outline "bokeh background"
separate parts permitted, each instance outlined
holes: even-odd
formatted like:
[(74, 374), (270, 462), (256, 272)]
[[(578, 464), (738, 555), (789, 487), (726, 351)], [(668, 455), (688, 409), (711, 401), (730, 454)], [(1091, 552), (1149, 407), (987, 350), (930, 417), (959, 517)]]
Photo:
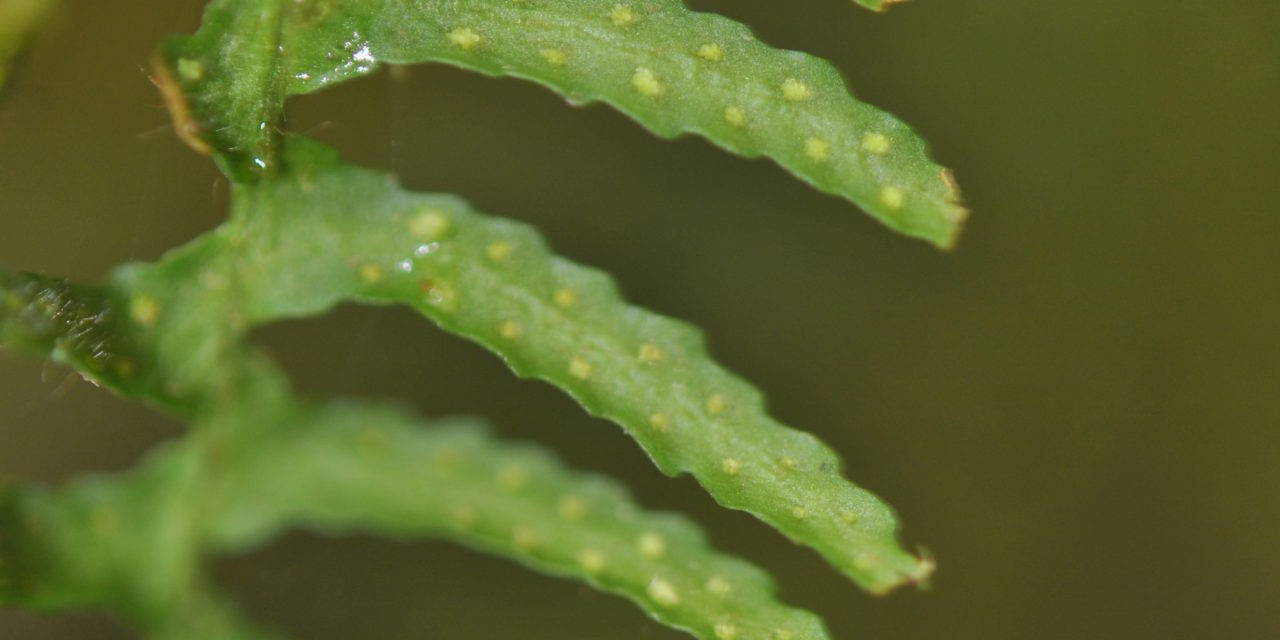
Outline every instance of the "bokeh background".
[[(662, 478), (617, 427), (590, 418), (547, 384), (515, 380), (496, 359), (401, 310), (343, 307), (323, 318), (268, 327), (254, 338), (287, 366), (304, 394), (397, 398), (430, 415), (470, 413), (488, 416), (503, 435), (549, 444), (574, 465), (619, 476), (648, 506), (685, 511), (708, 528), (716, 545), (756, 560), (777, 575), (783, 599), (823, 614), (838, 639), (1280, 638), (1280, 210), (1280, 2), (918, 0), (878, 17), (839, 0), (700, 0), (689, 4), (750, 23), (767, 42), (832, 58), (859, 96), (912, 122), (959, 179), (975, 215), (958, 249), (947, 255), (884, 230), (845, 202), (813, 192), (770, 163), (729, 157), (698, 138), (662, 142), (606, 107), (573, 108), (531, 83), (483, 78), (440, 66), (413, 67), (401, 79), (384, 72), (292, 104), (292, 125), (336, 146), (353, 161), (396, 172), (413, 189), (456, 192), (486, 211), (535, 223), (563, 255), (613, 271), (630, 300), (705, 328), (716, 357), (766, 390), (775, 416), (819, 434), (844, 456), (851, 477), (890, 500), (905, 520), (905, 541), (930, 548), (941, 565), (931, 590), (871, 598), (749, 516), (718, 509), (690, 480)], [(34, 45), (0, 106), (0, 261), (12, 267), (95, 281), (124, 260), (150, 260), (220, 222), (228, 191), (211, 164), (178, 144), (141, 66), (162, 34), (195, 29), (200, 1), (71, 1)], [(295, 534), (245, 556), (219, 559), (213, 571), (255, 616), (303, 638), (675, 639), (683, 636), (650, 622), (629, 603), (448, 544)], [(0, 352), (0, 478), (57, 484), (82, 473), (128, 469), (157, 444), (182, 434), (182, 425), (98, 390), (62, 368)], [(132, 633), (104, 615), (44, 617), (0, 610), (0, 639), (132, 638)]]

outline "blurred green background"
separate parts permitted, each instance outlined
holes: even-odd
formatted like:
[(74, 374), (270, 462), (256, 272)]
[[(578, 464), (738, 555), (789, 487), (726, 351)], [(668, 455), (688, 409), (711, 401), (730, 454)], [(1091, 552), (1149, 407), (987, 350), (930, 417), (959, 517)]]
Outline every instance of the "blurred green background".
[[(774, 46), (805, 50), (834, 60), (859, 96), (910, 121), (958, 177), (975, 214), (957, 251), (947, 255), (884, 230), (843, 201), (812, 192), (768, 162), (734, 159), (699, 139), (661, 142), (606, 107), (572, 108), (544, 89), (514, 80), (492, 80), (440, 66), (414, 67), (400, 80), (383, 73), (293, 103), (291, 125), (334, 145), (358, 163), (394, 171), (412, 188), (460, 193), (485, 211), (532, 222), (567, 256), (614, 272), (630, 300), (705, 328), (717, 358), (766, 390), (775, 416), (819, 434), (844, 456), (850, 476), (888, 499), (905, 519), (905, 540), (929, 547), (941, 565), (932, 590), (872, 599), (750, 517), (720, 510), (689, 479), (666, 480), (616, 427), (587, 417), (551, 386), (513, 379), (498, 360), (403, 311), (344, 307), (323, 318), (269, 327), (255, 339), (287, 365), (303, 393), (399, 398), (427, 414), (476, 413), (490, 418), (505, 436), (548, 443), (576, 466), (615, 474), (649, 506), (690, 512), (722, 548), (748, 556), (775, 572), (784, 599), (824, 615), (837, 638), (1280, 638), (1280, 336), (1280, 2), (919, 0), (877, 17), (841, 0), (701, 0), (690, 5), (743, 20)], [(199, 1), (72, 1), (34, 44), (0, 107), (0, 263), (92, 281), (123, 261), (151, 259), (220, 222), (228, 192), (211, 163), (178, 144), (141, 66), (162, 34), (195, 29)], [(250, 555), (217, 560), (214, 574), (255, 616), (303, 638), (682, 638), (648, 620), (629, 603), (444, 543), (320, 537), (299, 532)], [(126, 469), (182, 426), (95, 388), (62, 368), (0, 352), (0, 479), (59, 483), (84, 472)], [(48, 618), (0, 610), (0, 639), (132, 638), (110, 618), (89, 614)]]

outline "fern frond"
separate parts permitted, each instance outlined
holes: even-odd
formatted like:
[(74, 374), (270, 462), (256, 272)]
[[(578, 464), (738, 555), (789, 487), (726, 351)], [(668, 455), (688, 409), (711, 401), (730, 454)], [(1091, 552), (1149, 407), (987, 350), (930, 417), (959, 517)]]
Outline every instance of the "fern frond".
[[(381, 63), (443, 62), (482, 73), (527, 78), (564, 95), (573, 105), (599, 101), (613, 106), (663, 138), (695, 133), (730, 151), (748, 157), (767, 156), (816, 188), (848, 199), (891, 228), (949, 248), (967, 216), (948, 172), (928, 158), (925, 142), (899, 119), (854, 99), (838, 71), (827, 62), (803, 53), (774, 49), (760, 42), (747, 27), (721, 16), (688, 11), (679, 0), (569, 0), (438, 2), (411, 0), (354, 0), (342, 3), (318, 2), (289, 3), (279, 31), (279, 80), (263, 84), (269, 61), (226, 48), (240, 26), (209, 21), (224, 14), (213, 10), (197, 37), (173, 40), (164, 50), (173, 69), (188, 69), (179, 86), (197, 105), (215, 149), (255, 146), (272, 133), (262, 104), (225, 104), (237, 87), (288, 94), (307, 93), (371, 71)], [(231, 17), (254, 14), (259, 3), (243, 0), (223, 0)], [(238, 56), (235, 69), (218, 67), (230, 55)], [(878, 9), (884, 2), (864, 3)]]
[(682, 516), (641, 511), (614, 481), (571, 471), (541, 448), (497, 443), (473, 421), (453, 419), (422, 425), (394, 411), (341, 404), (298, 414), (290, 428), (279, 429), (230, 455), (236, 470), (219, 497), (226, 510), (219, 514), (215, 542), (222, 549), (237, 550), (285, 527), (300, 526), (331, 532), (367, 531), (400, 536), (439, 536), (520, 562), (542, 572), (583, 581), (632, 600), (655, 619), (708, 640), (723, 638), (727, 628), (739, 638), (787, 637), (820, 640), (829, 637), (814, 615), (782, 605), (774, 598), (772, 582), (763, 571), (736, 558), (713, 552), (699, 529)]
[(410, 305), (447, 330), (472, 339), (500, 355), (518, 375), (549, 381), (577, 399), (589, 412), (621, 424), (666, 474), (691, 473), (723, 505), (753, 513), (794, 540), (815, 548), (840, 570), (870, 591), (883, 592), (903, 582), (924, 580), (932, 565), (903, 551), (895, 541), (896, 519), (885, 503), (841, 477), (839, 458), (811, 435), (785, 427), (767, 415), (759, 392), (709, 359), (700, 334), (687, 325), (624, 303), (609, 276), (554, 256), (529, 226), (477, 214), (457, 198), (411, 194), (392, 186), (385, 175), (342, 166), (331, 152), (302, 139), (289, 141), (288, 162), (294, 172), (269, 184), (244, 190), (228, 229), (237, 248), (242, 313), (250, 324), (320, 312), (344, 299)]
[(8, 492), (0, 503), (0, 601), (38, 610), (105, 606), (125, 616), (155, 638), (274, 638), (252, 627), (231, 606), (201, 587), (194, 569), (205, 554), (245, 551), (292, 527), (306, 527), (332, 533), (363, 531), (399, 536), (442, 537), (515, 560), (545, 573), (576, 579), (630, 599), (657, 620), (706, 640), (729, 638), (829, 639), (817, 616), (779, 603), (768, 575), (742, 560), (712, 551), (700, 530), (682, 516), (644, 512), (611, 480), (570, 471), (539, 447), (498, 444), (473, 421), (456, 419), (426, 425), (394, 410), (355, 405), (304, 407), (290, 402), (274, 407), (239, 408), (203, 421), (200, 433), (155, 455), (139, 471), (112, 478), (94, 478), (55, 493), (28, 488)]

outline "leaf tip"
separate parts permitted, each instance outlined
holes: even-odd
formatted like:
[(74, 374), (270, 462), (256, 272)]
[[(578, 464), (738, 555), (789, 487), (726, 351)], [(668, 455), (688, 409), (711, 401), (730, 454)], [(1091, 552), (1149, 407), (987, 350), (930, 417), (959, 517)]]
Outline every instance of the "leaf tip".
[(944, 215), (947, 222), (947, 228), (942, 237), (936, 243), (939, 248), (945, 251), (953, 250), (966, 224), (971, 211), (963, 205), (963, 199), (958, 185), (951, 170), (946, 168), (940, 168), (939, 173), (940, 179), (946, 187), (946, 202)]
[(905, 2), (909, 0), (854, 0), (877, 12), (885, 12), (891, 5)]

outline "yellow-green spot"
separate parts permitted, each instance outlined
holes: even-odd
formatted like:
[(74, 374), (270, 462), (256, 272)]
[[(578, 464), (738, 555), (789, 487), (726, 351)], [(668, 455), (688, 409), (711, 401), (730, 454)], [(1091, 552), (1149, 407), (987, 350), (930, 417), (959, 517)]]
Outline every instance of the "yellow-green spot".
[(520, 324), (513, 320), (506, 320), (499, 324), (498, 331), (501, 336), (508, 339), (513, 339), (519, 336), (522, 332), (522, 328)]
[(565, 288), (561, 288), (553, 291), (553, 302), (558, 306), (562, 308), (568, 308), (574, 306), (577, 301), (577, 295), (573, 290)]
[(877, 563), (877, 558), (872, 554), (864, 552), (857, 555), (853, 562), (854, 569), (858, 571), (867, 571), (875, 567)]
[(717, 622), (714, 627), (714, 631), (715, 635), (718, 640), (736, 640), (738, 633), (737, 626), (727, 622)]
[(133, 297), (130, 302), (130, 316), (136, 323), (146, 328), (152, 328), (157, 321), (161, 312), (161, 306), (158, 300), (150, 296), (140, 294)]
[(847, 524), (854, 524), (859, 519), (857, 513), (851, 510), (844, 510), (840, 515), (841, 519)]
[(515, 547), (522, 550), (527, 550), (532, 548), (537, 542), (537, 535), (532, 529), (522, 526), (517, 526), (512, 533), (512, 542)]
[(891, 186), (886, 186), (881, 189), (880, 196), (881, 202), (890, 209), (899, 209), (905, 204), (905, 194), (898, 188)]
[(798, 466), (798, 462), (794, 457), (785, 456), (780, 459), (779, 463), (783, 469), (788, 471), (793, 470)]
[(649, 583), (647, 589), (647, 593), (654, 602), (665, 607), (673, 607), (679, 604), (681, 599), (677, 590), (671, 583), (660, 577), (653, 577)]
[(775, 629), (773, 635), (773, 640), (793, 640), (794, 636), (793, 632), (783, 629)]
[(467, 505), (463, 505), (455, 508), (452, 513), (451, 517), (455, 525), (461, 528), (468, 528), (474, 525), (477, 518), (476, 510), (472, 507)]
[(736, 475), (740, 472), (742, 464), (734, 458), (725, 458), (721, 463), (721, 467), (724, 472), (729, 475)]
[(807, 157), (816, 162), (824, 162), (829, 158), (830, 150), (830, 144), (821, 138), (811, 137), (805, 140), (804, 147), (804, 152)]
[(186, 58), (179, 58), (176, 64), (176, 67), (179, 77), (186, 82), (196, 82), (203, 78), (205, 71), (204, 65), (198, 60)]
[(658, 96), (662, 91), (662, 86), (655, 73), (648, 68), (640, 67), (635, 70), (631, 79), (631, 86), (638, 92), (646, 96)]
[(579, 357), (575, 356), (571, 358), (569, 366), (569, 372), (572, 376), (581, 380), (586, 380), (591, 376), (592, 370), (591, 364)]
[(366, 264), (360, 267), (359, 274), (361, 279), (367, 284), (377, 284), (384, 281), (386, 275), (383, 268), (374, 264)]
[(440, 211), (432, 209), (424, 209), (415, 214), (408, 222), (408, 230), (413, 237), (428, 242), (440, 239), (449, 231), (451, 224), (447, 215)]
[(429, 281), (425, 281), (422, 285), (423, 290), (427, 303), (444, 311), (452, 311), (456, 309), (457, 305), (457, 292), (450, 283), (442, 281), (437, 282)]
[(491, 261), (498, 262), (503, 262), (511, 255), (513, 248), (511, 244), (505, 241), (499, 241), (489, 244), (486, 248), (486, 254)]
[(131, 378), (136, 371), (136, 367), (132, 360), (122, 358), (115, 361), (114, 368), (116, 372), (120, 377), (127, 378)]
[(663, 352), (658, 346), (652, 343), (646, 343), (639, 348), (637, 355), (637, 360), (642, 363), (650, 363), (658, 361), (663, 358)]
[(637, 541), (637, 548), (641, 555), (646, 558), (652, 560), (660, 558), (665, 554), (666, 548), (665, 540), (662, 535), (655, 532), (646, 532), (641, 535)]
[(464, 49), (471, 49), (478, 45), (482, 39), (479, 33), (468, 27), (456, 28), (449, 32), (448, 37), (452, 43)]
[(578, 554), (577, 559), (579, 565), (589, 574), (599, 574), (606, 568), (606, 560), (604, 554), (597, 550), (593, 549), (585, 549)]
[(805, 101), (811, 98), (811, 90), (808, 84), (795, 78), (788, 78), (781, 84), (781, 91), (784, 98), (789, 101), (798, 102)]
[(669, 420), (664, 414), (660, 413), (651, 414), (649, 422), (651, 426), (655, 431), (664, 432), (669, 428)]
[(722, 395), (718, 394), (714, 394), (707, 399), (705, 403), (705, 407), (708, 413), (715, 415), (722, 413), (726, 407), (726, 401)]
[(706, 583), (705, 587), (707, 591), (715, 595), (723, 597), (725, 595), (730, 591), (730, 584), (723, 577), (717, 576), (712, 576)]
[(563, 50), (555, 48), (545, 48), (540, 50), (540, 54), (544, 60), (553, 65), (564, 65), (567, 60), (567, 55)]
[(582, 499), (575, 496), (569, 496), (562, 499), (558, 504), (557, 511), (562, 518), (575, 521), (583, 518), (587, 511), (587, 507), (585, 503)]
[(721, 46), (716, 43), (707, 43), (700, 46), (697, 51), (697, 55), (701, 58), (713, 62), (722, 60), (724, 52)]
[(745, 125), (747, 121), (746, 113), (740, 108), (736, 106), (727, 106), (724, 111), (724, 119), (730, 124), (736, 127), (741, 127)]
[(891, 142), (887, 136), (881, 133), (871, 132), (863, 136), (861, 144), (862, 148), (870, 153), (878, 155), (883, 155), (889, 152), (891, 148)]
[(524, 487), (528, 480), (528, 473), (523, 467), (515, 465), (508, 465), (499, 470), (497, 477), (497, 482), (502, 489), (509, 491), (516, 491)]
[(799, 520), (803, 520), (808, 518), (809, 514), (808, 510), (804, 507), (800, 506), (796, 506), (791, 509), (791, 515), (795, 518)]
[(636, 17), (634, 11), (630, 8), (622, 4), (618, 4), (609, 12), (609, 18), (613, 25), (621, 27), (633, 23)]

